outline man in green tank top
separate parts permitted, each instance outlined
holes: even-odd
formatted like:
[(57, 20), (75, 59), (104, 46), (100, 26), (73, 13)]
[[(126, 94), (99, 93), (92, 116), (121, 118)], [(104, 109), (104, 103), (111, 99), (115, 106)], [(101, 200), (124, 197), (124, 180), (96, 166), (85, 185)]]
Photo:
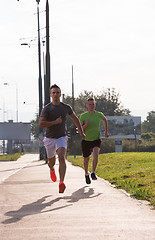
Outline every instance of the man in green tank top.
[(85, 132), (86, 137), (83, 139), (81, 143), (84, 160), (85, 177), (87, 185), (88, 184), (92, 183), (91, 182), (88, 171), (88, 167), (90, 155), (93, 154), (93, 160), (91, 176), (92, 180), (97, 180), (97, 178), (95, 174), (96, 167), (97, 167), (99, 151), (100, 151), (101, 140), (100, 129), (100, 122), (102, 119), (105, 129), (105, 137), (108, 137), (108, 127), (107, 120), (103, 113), (95, 110), (95, 102), (94, 98), (89, 98), (87, 101), (87, 105), (88, 111), (80, 115), (80, 121)]

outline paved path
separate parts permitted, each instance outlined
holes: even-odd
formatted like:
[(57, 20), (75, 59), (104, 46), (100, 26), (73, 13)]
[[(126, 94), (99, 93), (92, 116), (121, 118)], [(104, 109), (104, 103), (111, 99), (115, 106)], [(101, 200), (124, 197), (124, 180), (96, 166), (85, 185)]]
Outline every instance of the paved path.
[[(0, 184), (0, 240), (7, 240), (76, 240), (127, 240), (155, 240), (155, 211), (150, 209), (149, 205), (145, 202), (138, 201), (130, 197), (123, 191), (115, 189), (107, 182), (99, 178), (90, 185), (86, 185), (84, 179), (84, 173), (82, 168), (72, 166), (69, 162), (67, 165), (66, 183), (67, 187), (64, 194), (58, 194), (58, 186), (59, 182), (54, 183), (50, 181), (48, 165), (42, 161), (38, 161), (38, 155), (25, 155), (24, 160), (30, 162), (13, 174)], [(56, 166), (56, 172), (58, 172), (58, 163)], [(14, 170), (19, 168), (14, 166)]]
[(4, 182), (4, 181), (12, 175), (19, 171), (23, 168), (29, 164), (33, 161), (37, 159), (39, 159), (39, 158), (38, 154), (27, 154), (22, 156), (16, 161), (12, 161), (0, 160), (0, 183)]

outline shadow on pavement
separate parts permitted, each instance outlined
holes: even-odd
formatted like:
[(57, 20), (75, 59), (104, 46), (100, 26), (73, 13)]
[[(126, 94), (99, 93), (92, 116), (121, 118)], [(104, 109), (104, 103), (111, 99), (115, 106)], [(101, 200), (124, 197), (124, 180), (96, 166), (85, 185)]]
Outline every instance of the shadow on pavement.
[[(69, 206), (73, 205), (73, 203), (77, 202), (82, 199), (89, 199), (97, 197), (102, 194), (100, 193), (94, 195), (94, 189), (87, 186), (83, 187), (78, 190), (74, 192), (73, 192), (71, 196), (58, 197), (49, 201), (50, 202), (45, 202), (48, 198), (52, 196), (52, 195), (45, 196), (38, 200), (29, 204), (23, 205), (19, 210), (13, 211), (9, 211), (5, 213), (5, 217), (6, 216), (12, 217), (3, 221), (1, 222), (4, 224), (9, 224), (14, 223), (19, 221), (26, 216), (49, 212), (59, 210), (63, 208), (69, 207)], [(63, 206), (56, 207), (49, 210), (43, 210), (47, 207), (48, 207), (52, 206), (55, 203), (60, 201), (61, 200), (67, 200), (67, 203), (62, 205)], [(88, 187), (88, 191), (86, 193), (85, 189), (86, 191)]]
[[(81, 188), (78, 190), (72, 193), (72, 195), (67, 197), (68, 196), (64, 197), (64, 199), (68, 199), (69, 201), (67, 202), (73, 203), (79, 201), (81, 199), (85, 199), (98, 197), (98, 196), (102, 194), (100, 193), (99, 193), (95, 195), (94, 194), (94, 190), (93, 188), (89, 188), (90, 187), (86, 186), (82, 188)], [(87, 192), (85, 191), (88, 187), (88, 190)]]

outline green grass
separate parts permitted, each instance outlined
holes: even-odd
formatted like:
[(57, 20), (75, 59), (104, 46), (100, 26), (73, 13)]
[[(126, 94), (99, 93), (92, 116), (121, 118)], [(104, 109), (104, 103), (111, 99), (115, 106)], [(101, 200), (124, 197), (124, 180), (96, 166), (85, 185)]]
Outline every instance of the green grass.
[(16, 154), (12, 154), (0, 155), (0, 161), (15, 161), (19, 158), (20, 158), (21, 155), (23, 155), (23, 152), (22, 154), (20, 153), (14, 153)]
[[(141, 200), (145, 200), (149, 201), (151, 205), (155, 208), (155, 153), (145, 152), (139, 153), (134, 152), (130, 153), (116, 153), (100, 154), (98, 164), (96, 171), (96, 175), (108, 181), (113, 184), (118, 188), (126, 190), (130, 195), (136, 198)], [(67, 160), (71, 162), (73, 165), (83, 167), (83, 160), (82, 156), (76, 156), (76, 159), (72, 156), (67, 156)], [(91, 171), (92, 161), (92, 157), (91, 155), (89, 166), (89, 171)]]

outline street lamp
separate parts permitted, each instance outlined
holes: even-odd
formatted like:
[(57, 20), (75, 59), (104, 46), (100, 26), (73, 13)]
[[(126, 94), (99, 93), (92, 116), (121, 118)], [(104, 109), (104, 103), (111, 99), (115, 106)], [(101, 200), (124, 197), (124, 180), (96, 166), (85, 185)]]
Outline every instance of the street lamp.
[[(42, 107), (42, 84), (41, 67), (41, 51), (40, 34), (40, 28), (39, 11), (39, 6), (40, 0), (36, 0), (37, 4), (37, 12), (38, 28), (38, 56), (39, 72), (38, 84), (39, 86), (39, 118), (41, 113)], [(43, 128), (42, 130), (39, 126), (39, 149), (40, 155), (40, 159), (41, 161), (44, 157), (43, 158), (44, 153), (43, 136)]]
[[(49, 103), (50, 101), (50, 96), (49, 92), (50, 86), (50, 59), (49, 42), (49, 5), (48, 0), (46, 0), (46, 74), (44, 82), (45, 94), (44, 99), (44, 103), (45, 105)], [(37, 8), (38, 24), (38, 48), (39, 66), (39, 117), (41, 112), (42, 106), (42, 87), (41, 70), (41, 57), (40, 32), (39, 15), (39, 4), (40, 0), (36, 0), (36, 1), (38, 4)], [(40, 153), (40, 160), (44, 158), (43, 156), (45, 150), (43, 146), (43, 129), (39, 128), (39, 135)]]
[(42, 109), (42, 83), (41, 68), (41, 50), (40, 35), (40, 27), (39, 12), (39, 4), (40, 0), (36, 0), (37, 4), (37, 12), (38, 28), (38, 56), (39, 72), (39, 77), (38, 81), (39, 85), (39, 117)]
[(49, 5), (48, 0), (46, 0), (46, 74), (45, 89), (45, 105), (47, 105), (50, 101), (50, 95), (49, 91), (50, 87), (50, 57), (49, 42)]
[[(49, 92), (50, 84), (50, 61), (49, 44), (49, 5), (48, 0), (46, 0), (46, 73), (45, 90), (45, 98), (44, 103), (47, 104), (50, 102), (50, 96)], [(38, 28), (38, 53), (39, 71), (39, 76), (38, 80), (39, 84), (39, 117), (42, 109), (42, 85), (41, 68), (41, 52), (40, 35), (40, 29), (39, 12), (39, 6), (40, 0), (36, 0), (37, 4), (37, 10)], [(40, 155), (40, 160), (43, 159), (43, 149), (44, 151), (43, 142), (43, 129), (39, 128), (39, 137)], [(16, 0), (18, 1), (20, 0)]]
[[(18, 123), (18, 89), (17, 84), (18, 83), (14, 82), (16, 87), (16, 120)], [(3, 84), (3, 85), (8, 86), (11, 84), (7, 82), (6, 82), (4, 83)]]

